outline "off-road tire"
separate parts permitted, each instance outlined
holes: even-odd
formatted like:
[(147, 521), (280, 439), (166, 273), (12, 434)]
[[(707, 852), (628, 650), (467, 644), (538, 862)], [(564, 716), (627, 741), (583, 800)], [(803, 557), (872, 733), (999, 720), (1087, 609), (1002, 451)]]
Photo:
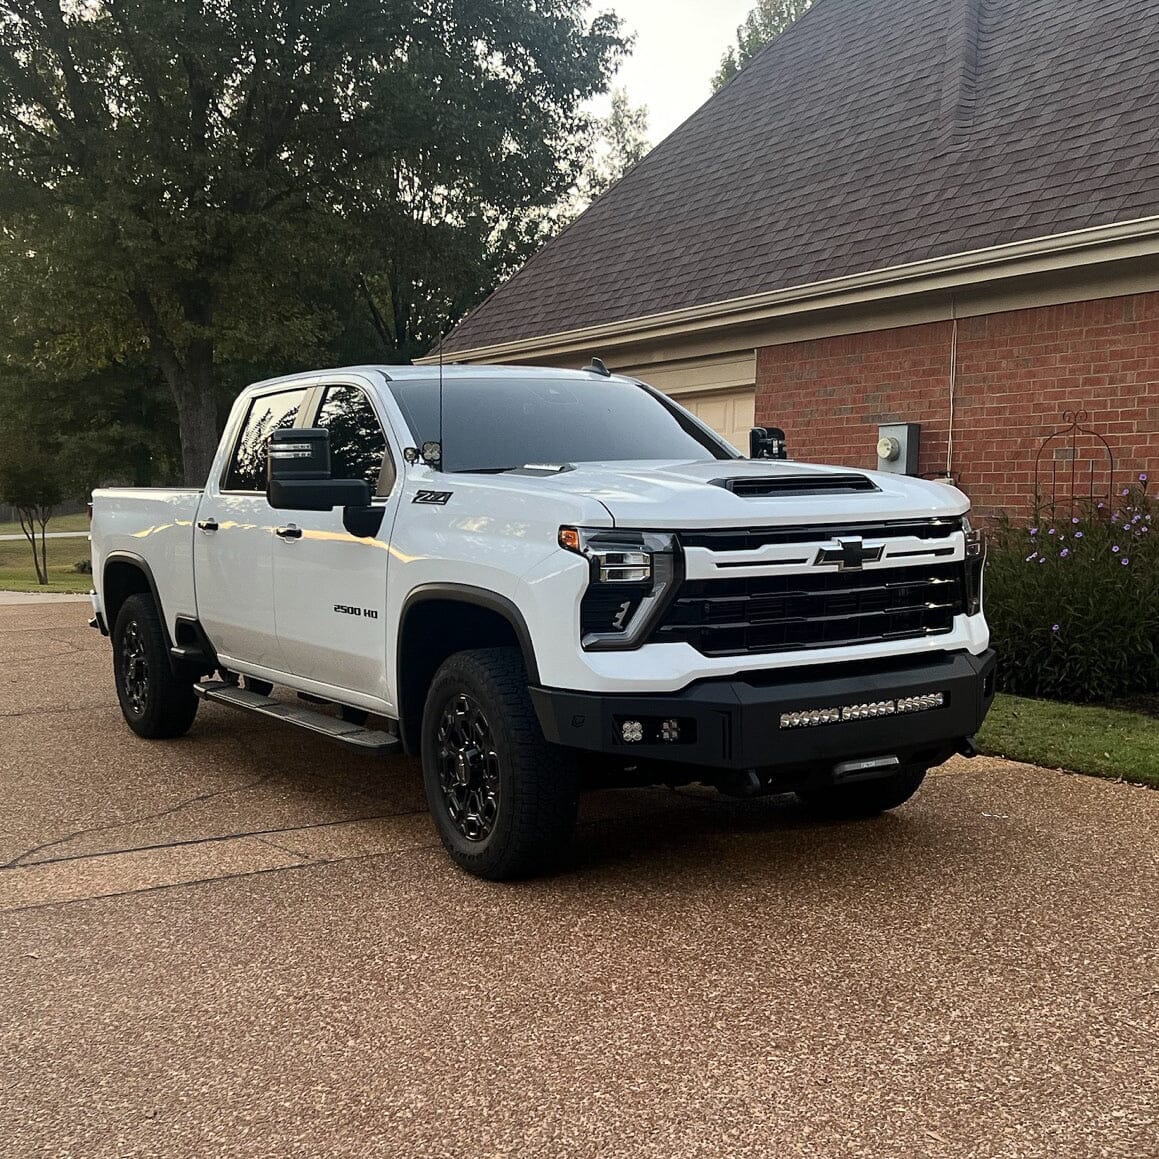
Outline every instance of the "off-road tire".
[(198, 708), (198, 700), (193, 691), (193, 680), (174, 675), (167, 639), (155, 602), (150, 595), (137, 593), (128, 597), (118, 612), (112, 634), (114, 676), (118, 698), (125, 721), (138, 736), (149, 739), (166, 739), (184, 735), (191, 726)]
[[(454, 862), (470, 874), (497, 882), (536, 875), (557, 867), (568, 851), (575, 828), (578, 798), (578, 779), (574, 754), (545, 741), (528, 692), (526, 671), (518, 648), (503, 647), (465, 651), (450, 656), (438, 670), (427, 694), (422, 723), (421, 748), (426, 796), (439, 836)], [(441, 777), (455, 745), (440, 740), (440, 729), (446, 730), (447, 714), (454, 714), (456, 702), (475, 706), (489, 730), (490, 748), (499, 772), (490, 779), (498, 783), (492, 826), (484, 837), (468, 838), (456, 823)]]
[(890, 776), (847, 785), (838, 785), (797, 791), (797, 796), (808, 812), (815, 816), (825, 818), (847, 818), (870, 817), (904, 804), (919, 790), (927, 771), (919, 767), (905, 767)]

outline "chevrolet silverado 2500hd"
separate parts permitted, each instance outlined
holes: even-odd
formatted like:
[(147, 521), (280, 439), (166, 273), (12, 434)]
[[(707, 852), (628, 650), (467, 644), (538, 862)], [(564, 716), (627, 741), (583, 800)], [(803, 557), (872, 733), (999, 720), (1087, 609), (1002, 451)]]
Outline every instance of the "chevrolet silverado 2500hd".
[(94, 625), (111, 636), (116, 689), (126, 723), (141, 737), (184, 735), (202, 698), (313, 730), (362, 752), (419, 754), (433, 820), (451, 857), (470, 872), (496, 879), (531, 873), (555, 861), (572, 835), (580, 783), (709, 783), (734, 794), (793, 791), (814, 810), (863, 815), (898, 806), (916, 791), (928, 768), (971, 745), (992, 699), (994, 663), (982, 610), (983, 540), (967, 521), (968, 501), (953, 487), (901, 476), (743, 457), (659, 391), (594, 366), (584, 371), (487, 367), (363, 367), (283, 378), (250, 386), (236, 399), (205, 489), (105, 489), (93, 494)]

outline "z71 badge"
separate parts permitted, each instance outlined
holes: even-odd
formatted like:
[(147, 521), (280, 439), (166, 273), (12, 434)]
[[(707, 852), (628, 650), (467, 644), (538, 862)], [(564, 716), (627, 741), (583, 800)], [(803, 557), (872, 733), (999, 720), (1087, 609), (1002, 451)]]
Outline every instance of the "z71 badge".
[(412, 501), (415, 504), (443, 505), (447, 504), (453, 493), (444, 491), (423, 490), (419, 490)]

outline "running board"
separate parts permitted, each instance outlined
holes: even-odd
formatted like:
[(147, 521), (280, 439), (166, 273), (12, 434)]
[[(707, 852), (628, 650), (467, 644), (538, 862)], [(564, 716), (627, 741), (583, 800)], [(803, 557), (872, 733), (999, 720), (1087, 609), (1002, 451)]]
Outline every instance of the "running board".
[(370, 755), (385, 755), (398, 752), (402, 749), (399, 739), (391, 733), (373, 730), (321, 713), (273, 699), (224, 682), (206, 681), (194, 684), (194, 691), (200, 698), (295, 725)]

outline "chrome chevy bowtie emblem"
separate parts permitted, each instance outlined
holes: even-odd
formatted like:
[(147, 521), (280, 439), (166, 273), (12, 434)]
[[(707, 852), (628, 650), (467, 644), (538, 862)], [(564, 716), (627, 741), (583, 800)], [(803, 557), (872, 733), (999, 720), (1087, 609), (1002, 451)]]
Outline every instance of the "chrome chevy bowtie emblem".
[(816, 566), (835, 565), (840, 571), (853, 570), (861, 570), (865, 562), (879, 562), (884, 555), (884, 544), (867, 544), (859, 537), (837, 538), (837, 546), (824, 547), (820, 549), (814, 562)]

